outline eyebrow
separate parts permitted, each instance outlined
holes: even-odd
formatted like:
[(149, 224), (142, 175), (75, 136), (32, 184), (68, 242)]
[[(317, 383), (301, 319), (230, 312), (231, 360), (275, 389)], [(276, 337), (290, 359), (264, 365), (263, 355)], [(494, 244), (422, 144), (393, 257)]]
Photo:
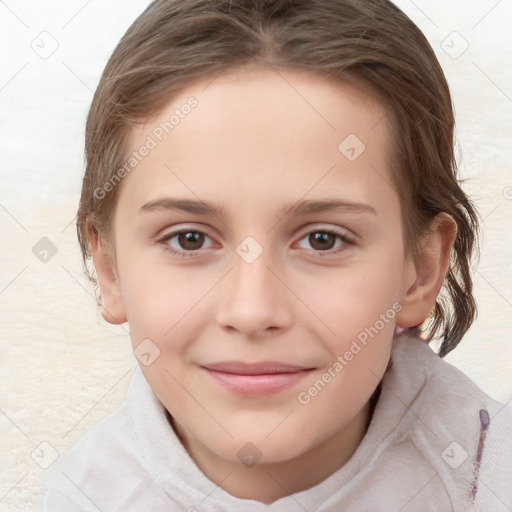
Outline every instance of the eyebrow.
[(327, 211), (338, 210), (356, 213), (370, 213), (377, 216), (376, 210), (368, 204), (355, 202), (347, 200), (328, 199), (326, 200), (302, 200), (298, 202), (287, 205), (284, 209), (284, 215), (299, 215), (319, 213)]
[[(281, 216), (296, 215), (302, 215), (326, 212), (327, 211), (340, 210), (355, 213), (369, 213), (377, 216), (376, 210), (371, 205), (346, 200), (330, 199), (324, 200), (302, 200), (298, 202), (285, 205)], [(172, 198), (160, 198), (146, 203), (138, 209), (140, 213), (146, 213), (158, 210), (175, 210), (204, 215), (212, 214), (221, 218), (224, 214), (225, 210), (222, 205), (199, 200), (195, 200)]]
[(141, 206), (139, 210), (140, 213), (145, 213), (157, 210), (179, 210), (202, 215), (212, 214), (218, 216), (222, 216), (224, 212), (224, 208), (220, 205), (212, 203), (209, 203), (199, 200), (179, 199), (169, 198), (162, 198), (150, 201)]

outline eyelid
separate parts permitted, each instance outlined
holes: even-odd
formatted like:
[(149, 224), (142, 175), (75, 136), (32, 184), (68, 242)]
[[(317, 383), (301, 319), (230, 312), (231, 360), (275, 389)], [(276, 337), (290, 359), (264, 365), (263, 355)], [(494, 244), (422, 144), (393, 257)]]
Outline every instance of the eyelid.
[(213, 239), (214, 237), (211, 232), (212, 230), (208, 226), (201, 224), (195, 224), (179, 223), (172, 226), (168, 226), (157, 235), (157, 237), (159, 240), (172, 237), (174, 235), (185, 232), (198, 232), (203, 234)]
[(331, 233), (349, 240), (353, 243), (356, 243), (356, 241), (359, 237), (351, 231), (349, 229), (334, 225), (328, 224), (315, 223), (299, 229), (295, 237), (297, 241), (312, 233), (319, 232), (324, 232)]

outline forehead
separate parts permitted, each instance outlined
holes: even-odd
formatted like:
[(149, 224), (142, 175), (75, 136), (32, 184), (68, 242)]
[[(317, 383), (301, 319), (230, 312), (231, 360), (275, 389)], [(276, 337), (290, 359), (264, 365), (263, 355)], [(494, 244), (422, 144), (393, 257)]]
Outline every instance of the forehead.
[(374, 99), (354, 85), (346, 82), (333, 81), (307, 71), (266, 67), (250, 67), (225, 71), (218, 76), (193, 83), (179, 92), (158, 114), (132, 130), (129, 135), (130, 154), (146, 146), (150, 147), (126, 178), (121, 195), (131, 204), (142, 204), (164, 193), (203, 197), (222, 203), (248, 204), (255, 196), (264, 197), (266, 206), (273, 200), (291, 201), (310, 192), (322, 195), (334, 191), (368, 202), (394, 198), (389, 169), (390, 130), (384, 108)]

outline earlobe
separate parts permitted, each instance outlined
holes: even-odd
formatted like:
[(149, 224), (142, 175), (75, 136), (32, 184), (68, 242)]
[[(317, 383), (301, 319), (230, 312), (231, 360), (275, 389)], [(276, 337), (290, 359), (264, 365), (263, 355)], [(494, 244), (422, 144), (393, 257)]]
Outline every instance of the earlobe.
[(404, 289), (401, 302), (402, 309), (396, 318), (396, 326), (404, 328), (409, 328), (421, 325), (430, 316), (442, 286), (449, 266), (451, 252), (458, 228), (453, 218), (445, 213), (439, 213), (432, 223), (430, 231), (422, 241), (418, 260), (415, 265), (411, 259), (407, 259), (404, 275)]
[(90, 238), (93, 259), (101, 294), (101, 301), (102, 315), (105, 320), (112, 324), (121, 324), (127, 321), (126, 312), (121, 292), (120, 283), (111, 256), (103, 244), (99, 236), (95, 235)]

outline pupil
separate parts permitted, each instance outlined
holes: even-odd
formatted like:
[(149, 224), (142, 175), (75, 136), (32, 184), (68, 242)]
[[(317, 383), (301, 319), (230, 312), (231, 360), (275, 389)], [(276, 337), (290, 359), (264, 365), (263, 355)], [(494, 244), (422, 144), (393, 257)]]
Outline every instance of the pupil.
[(200, 249), (204, 242), (204, 234), (197, 232), (187, 232), (185, 233), (180, 233), (178, 239), (180, 246), (184, 249), (191, 250)]
[(314, 249), (323, 250), (328, 250), (333, 248), (335, 244), (335, 239), (337, 238), (333, 234), (325, 232), (317, 232), (309, 235), (309, 241), (311, 245)]

